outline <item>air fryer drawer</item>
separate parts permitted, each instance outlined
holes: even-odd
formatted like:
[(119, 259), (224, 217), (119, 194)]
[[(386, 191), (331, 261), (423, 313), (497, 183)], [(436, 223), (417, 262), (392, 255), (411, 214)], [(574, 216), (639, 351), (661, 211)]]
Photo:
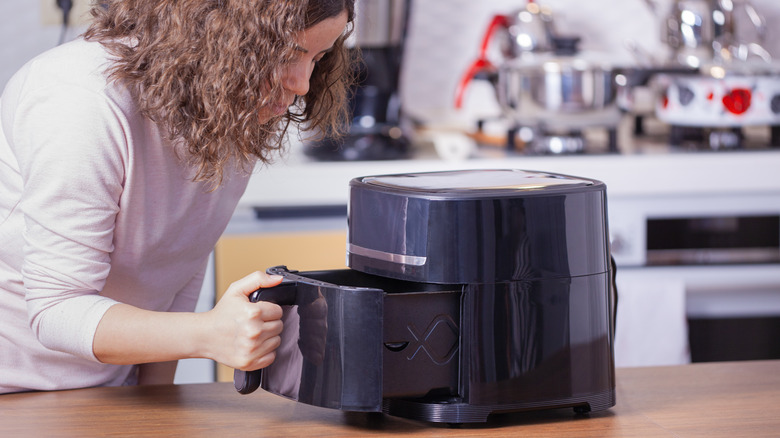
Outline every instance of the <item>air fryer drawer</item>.
[(456, 393), (458, 380), (458, 363), (460, 287), (410, 282), (379, 277), (348, 269), (297, 273), (278, 267), (269, 269), (270, 273), (283, 274), (286, 279), (281, 285), (256, 292), (251, 297), (253, 301), (271, 301), (283, 305), (285, 326), (275, 362), (260, 372), (236, 372), (236, 387), (241, 392), (252, 392), (258, 385), (266, 390), (291, 399), (319, 406), (356, 411), (380, 411), (383, 397), (420, 397), (430, 393), (441, 394)]
[(381, 368), (382, 374), (382, 394), (383, 398), (404, 397), (422, 397), (429, 393), (445, 395), (457, 393), (458, 377), (458, 351), (460, 335), (460, 302), (462, 287), (455, 285), (441, 285), (397, 280), (371, 275), (348, 269), (300, 273), (306, 278), (340, 286), (346, 290), (350, 288), (362, 288), (377, 289), (383, 292)]

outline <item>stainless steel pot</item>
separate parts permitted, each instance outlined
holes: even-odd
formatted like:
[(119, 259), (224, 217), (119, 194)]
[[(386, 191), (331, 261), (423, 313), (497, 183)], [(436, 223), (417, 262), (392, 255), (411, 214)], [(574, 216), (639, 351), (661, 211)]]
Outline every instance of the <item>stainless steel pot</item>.
[[(554, 30), (552, 12), (530, 1), (525, 7), (507, 15), (497, 15), (491, 22), (483, 38), (479, 55), (466, 72), (456, 91), (455, 107), (460, 109), (467, 84), (474, 78), (488, 79), (495, 87), (498, 101), (505, 115), (522, 125), (536, 124), (541, 121), (548, 125), (565, 120), (568, 125), (574, 127), (593, 125), (607, 126), (617, 123), (616, 84), (612, 66), (578, 50), (579, 37), (559, 35)], [(491, 40), (499, 29), (504, 29), (503, 46), (505, 59), (497, 65), (488, 59), (487, 50)], [(604, 113), (610, 113), (608, 121), (603, 118)], [(566, 117), (572, 115), (579, 116), (575, 118)]]
[(551, 117), (576, 115), (579, 125), (611, 125), (619, 117), (616, 104), (617, 86), (615, 80), (616, 74), (611, 66), (605, 66), (574, 57), (552, 57), (538, 62), (530, 62), (526, 59), (519, 59), (506, 62), (499, 67), (496, 85), (497, 98), (504, 112), (520, 123), (529, 123)]

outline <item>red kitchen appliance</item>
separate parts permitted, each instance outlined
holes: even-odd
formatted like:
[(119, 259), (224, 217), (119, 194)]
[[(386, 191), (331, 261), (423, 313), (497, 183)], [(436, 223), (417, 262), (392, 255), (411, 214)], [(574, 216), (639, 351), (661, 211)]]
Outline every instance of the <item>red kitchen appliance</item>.
[[(763, 47), (767, 26), (760, 14), (747, 0), (736, 2), (729, 0), (674, 0), (669, 11), (661, 15), (663, 26), (662, 38), (669, 48), (672, 63), (696, 69), (698, 74), (661, 74), (655, 82), (659, 91), (655, 111), (657, 118), (670, 126), (670, 144), (677, 146), (693, 143), (711, 149), (733, 149), (745, 146), (746, 127), (768, 127), (768, 139), (762, 139), (758, 142), (780, 148), (780, 66)], [(658, 9), (655, 0), (646, 0), (654, 9)]]
[(780, 66), (773, 67), (762, 62), (748, 65), (730, 65), (725, 68), (718, 65), (707, 66), (700, 75), (661, 75), (657, 80), (662, 90), (656, 105), (656, 116), (671, 126), (670, 144), (680, 145), (687, 141), (702, 143), (713, 149), (732, 149), (742, 147), (744, 135), (743, 128), (753, 126), (769, 126), (769, 144), (780, 148)]
[(608, 237), (606, 185), (596, 180), (549, 173), (518, 170), (465, 170), (358, 177), (350, 181), (347, 254), (349, 269), (299, 272), (279, 266), (268, 271), (286, 277), (281, 285), (253, 293), (252, 301), (269, 300), (283, 304), (285, 327), (275, 363), (260, 371), (234, 373), (236, 389), (243, 394), (261, 388), (302, 403), (347, 411), (376, 412), (430, 422), (457, 423), (485, 422), (492, 413), (570, 407), (576, 412), (600, 411), (616, 404), (613, 345), (616, 293)]

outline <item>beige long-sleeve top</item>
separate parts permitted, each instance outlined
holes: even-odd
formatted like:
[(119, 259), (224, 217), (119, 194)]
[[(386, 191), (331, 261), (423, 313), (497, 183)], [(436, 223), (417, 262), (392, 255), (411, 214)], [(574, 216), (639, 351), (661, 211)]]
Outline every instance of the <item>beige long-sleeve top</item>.
[(229, 175), (218, 189), (211, 192), (205, 184), (192, 182), (192, 172), (177, 156), (172, 145), (154, 123), (140, 115), (128, 89), (107, 80), (104, 71), (109, 58), (101, 44), (77, 40), (51, 50), (30, 61), (10, 80), (0, 100), (0, 319), (0, 393), (34, 389), (45, 390), (123, 384), (130, 378), (132, 367), (101, 364), (91, 351), (96, 327), (108, 308), (118, 302), (159, 311), (193, 311), (210, 251), (225, 228), (249, 178), (239, 171)]

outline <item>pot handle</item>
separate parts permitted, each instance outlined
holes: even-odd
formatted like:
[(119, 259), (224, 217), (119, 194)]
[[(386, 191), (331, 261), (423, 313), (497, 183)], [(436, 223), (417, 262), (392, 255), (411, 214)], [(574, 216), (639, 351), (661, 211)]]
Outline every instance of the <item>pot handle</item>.
[[(256, 290), (249, 295), (249, 300), (254, 303), (261, 301), (266, 301), (281, 305), (294, 305), (296, 300), (297, 290), (297, 281), (286, 278), (278, 285), (270, 288), (264, 288)], [(244, 371), (236, 369), (234, 372), (234, 388), (241, 394), (248, 394), (253, 392), (258, 389), (261, 383), (262, 369), (251, 371)], [(286, 271), (286, 267), (274, 267), (267, 270), (271, 274), (280, 275), (279, 268)]]
[(487, 59), (487, 50), (495, 32), (499, 27), (505, 29), (509, 27), (509, 19), (506, 15), (498, 14), (493, 17), (483, 38), (482, 42), (480, 46), (479, 59)]
[(485, 72), (491, 73), (495, 72), (495, 68), (491, 62), (487, 59), (487, 51), (494, 34), (498, 28), (509, 28), (509, 18), (505, 15), (497, 14), (492, 19), (483, 37), (477, 59), (473, 61), (457, 85), (455, 96), (455, 108), (461, 109), (465, 91), (472, 79), (479, 74)]

